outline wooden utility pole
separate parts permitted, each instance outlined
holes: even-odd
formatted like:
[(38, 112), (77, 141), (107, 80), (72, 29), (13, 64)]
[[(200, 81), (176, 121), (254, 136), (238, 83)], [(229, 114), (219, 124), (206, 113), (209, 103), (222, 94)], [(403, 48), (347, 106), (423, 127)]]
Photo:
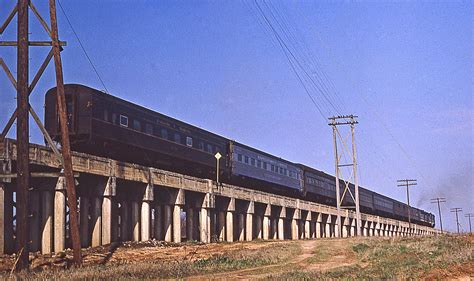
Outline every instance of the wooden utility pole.
[(29, 209), (28, 194), (30, 178), (29, 167), (29, 94), (29, 74), (29, 52), (28, 7), (28, 0), (18, 0), (18, 27), (17, 68), (17, 139), (18, 147), (17, 170), (17, 184), (16, 207), (16, 250), (19, 257), (16, 265), (17, 271), (28, 268), (29, 259), (28, 230), (28, 221)]
[(408, 212), (408, 216), (409, 228), (411, 231), (411, 210), (410, 203), (409, 190), (409, 186), (413, 186), (417, 185), (416, 179), (405, 179), (401, 180), (397, 180), (398, 185), (396, 186), (402, 187), (406, 187), (407, 200)]
[(441, 214), (440, 203), (444, 203), (446, 202), (446, 198), (442, 198), (438, 197), (437, 198), (431, 199), (431, 203), (437, 203), (439, 216), (440, 224), (440, 228), (442, 232), (443, 230), (442, 219)]
[(464, 217), (467, 217), (469, 221), (469, 232), (472, 233), (471, 220), (472, 217), (474, 217), (474, 213), (468, 213), (464, 215), (466, 216)]
[(81, 251), (81, 244), (79, 235), (79, 231), (77, 203), (72, 163), (72, 159), (69, 138), (69, 133), (64, 90), (63, 75), (59, 41), (58, 36), (58, 31), (55, 0), (50, 0), (50, 14), (54, 60), (55, 66), (57, 89), (57, 100), (61, 132), (61, 140), (64, 173), (66, 182), (67, 201), (70, 212), (69, 213), (70, 233), (73, 246), (73, 257), (75, 265), (79, 266), (82, 262)]
[(460, 231), (459, 226), (460, 226), (458, 218), (458, 212), (462, 212), (462, 208), (457, 208), (458, 207), (454, 208), (450, 208), (452, 209), (450, 211), (455, 213), (456, 217), (457, 232), (459, 235)]
[[(340, 209), (343, 207), (342, 202), (345, 195), (348, 192), (352, 199), (355, 205), (356, 217), (356, 232), (357, 236), (361, 236), (361, 220), (359, 200), (359, 189), (357, 169), (357, 157), (355, 139), (355, 125), (359, 123), (355, 119), (359, 116), (351, 115), (345, 115), (341, 116), (335, 116), (328, 118), (330, 120), (329, 124), (333, 129), (333, 138), (335, 162), (336, 190), (337, 221), (336, 222), (338, 231), (336, 236), (340, 237), (341, 229), (341, 220)], [(342, 196), (340, 194), (340, 186), (341, 168), (345, 167), (352, 167), (352, 171), (351, 176), (353, 177), (355, 189), (355, 197), (352, 193), (349, 187), (350, 183), (350, 177), (346, 179), (343, 179), (344, 183), (344, 190)], [(346, 139), (343, 138), (337, 126), (341, 125), (350, 125), (351, 148), (350, 149), (346, 143)], [(351, 156), (352, 163), (340, 163), (340, 159), (345, 152)], [(338, 146), (338, 137), (341, 143), (342, 149), (341, 153), (339, 153)]]

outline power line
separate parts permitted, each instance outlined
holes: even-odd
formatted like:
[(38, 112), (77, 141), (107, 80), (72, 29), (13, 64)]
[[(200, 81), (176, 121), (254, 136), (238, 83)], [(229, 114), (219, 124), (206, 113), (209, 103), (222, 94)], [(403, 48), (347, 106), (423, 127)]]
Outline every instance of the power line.
[(66, 13), (62, 6), (61, 2), (62, 1), (58, 0), (59, 5), (61, 10), (67, 21), (69, 26), (73, 32), (83, 52), (90, 64), (98, 78), (104, 89), (106, 93), (109, 93), (107, 88), (104, 82), (99, 74), (98, 70), (97, 70), (88, 54), (80, 39)]

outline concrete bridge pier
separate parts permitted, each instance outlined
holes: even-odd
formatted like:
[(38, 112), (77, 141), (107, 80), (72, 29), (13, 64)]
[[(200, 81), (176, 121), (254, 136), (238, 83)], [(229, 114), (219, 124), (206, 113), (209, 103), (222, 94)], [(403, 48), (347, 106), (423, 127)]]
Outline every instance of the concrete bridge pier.
[(58, 253), (65, 249), (66, 229), (66, 194), (65, 177), (59, 177), (57, 183), (55, 187), (54, 198), (54, 212), (53, 216), (54, 220), (54, 228), (53, 232), (54, 234), (54, 252)]
[(131, 226), (130, 222), (131, 220), (130, 213), (131, 215), (131, 206), (129, 201), (123, 200), (120, 203), (119, 214), (120, 212), (120, 241), (129, 241), (131, 236), (130, 234)]
[(300, 227), (299, 222), (301, 218), (301, 212), (299, 209), (295, 209), (294, 208), (293, 213), (291, 220), (291, 239), (294, 240), (298, 240), (300, 232), (299, 231)]
[(50, 254), (53, 250), (53, 192), (51, 186), (47, 186), (41, 190), (41, 224), (42, 228), (41, 235), (41, 254)]
[(316, 238), (322, 238), (323, 236), (323, 232), (324, 232), (323, 228), (322, 217), (323, 217), (321, 213), (316, 213), (315, 221), (316, 219), (315, 226), (315, 232)]
[(143, 196), (140, 208), (140, 241), (148, 241), (151, 236), (151, 207), (154, 200), (154, 187), (151, 183), (145, 186), (143, 193)]
[(234, 242), (234, 214), (236, 209), (235, 204), (235, 200), (234, 198), (230, 198), (226, 209), (226, 241), (229, 242)]
[(202, 198), (201, 201), (202, 199), (200, 206), (200, 241), (204, 243), (210, 243), (211, 241), (211, 211), (215, 206), (214, 195), (210, 193), (206, 193)]
[(359, 227), (357, 226), (356, 225), (356, 219), (352, 218), (351, 220), (350, 218), (350, 233), (349, 233), (351, 237), (355, 237), (357, 233), (356, 232), (356, 227)]
[(270, 239), (271, 221), (271, 205), (266, 203), (263, 218), (263, 238), (264, 240), (268, 240)]
[(245, 234), (246, 241), (252, 241), (253, 239), (253, 218), (255, 210), (253, 201), (249, 201), (247, 206), (246, 213), (246, 224), (245, 228), (246, 236)]
[(279, 240), (284, 240), (285, 238), (285, 221), (287, 213), (285, 207), (281, 207), (279, 210), (278, 219), (278, 227), (277, 225), (278, 231), (278, 235), (277, 235)]

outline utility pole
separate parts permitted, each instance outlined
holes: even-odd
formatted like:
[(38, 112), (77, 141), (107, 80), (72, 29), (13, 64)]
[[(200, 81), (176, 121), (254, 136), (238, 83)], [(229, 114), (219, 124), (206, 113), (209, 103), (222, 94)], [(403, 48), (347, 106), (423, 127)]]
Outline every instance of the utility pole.
[(398, 186), (400, 187), (404, 187), (406, 186), (407, 201), (408, 209), (408, 214), (409, 228), (411, 232), (411, 211), (409, 195), (409, 186), (412, 186), (417, 185), (417, 180), (415, 179), (404, 179), (402, 180), (397, 180)]
[(455, 213), (456, 215), (456, 219), (457, 231), (458, 235), (460, 233), (459, 226), (460, 226), (458, 218), (458, 212), (462, 212), (462, 208), (457, 208), (457, 207), (455, 208), (451, 208), (451, 210), (450, 211)]
[[(60, 52), (67, 42), (59, 41), (55, 2), (54, 0), (49, 0), (49, 5), (51, 25), (49, 27), (31, 0), (18, 0), (5, 21), (0, 27), (0, 36), (4, 32), (17, 13), (17, 41), (0, 41), (0, 46), (17, 47), (17, 80), (13, 75), (4, 60), (0, 56), (0, 65), (6, 74), (17, 93), (17, 107), (0, 134), (0, 143), (4, 140), (11, 127), (17, 118), (17, 176), (16, 215), (16, 250), (19, 257), (16, 266), (17, 270), (27, 269), (29, 261), (28, 217), (33, 215), (29, 211), (28, 193), (30, 189), (29, 156), (29, 112), (43, 134), (45, 139), (57, 157), (62, 160), (62, 166), (66, 180), (67, 198), (69, 209), (69, 227), (74, 253), (73, 261), (78, 266), (82, 262), (77, 214), (77, 202), (75, 192), (67, 122)], [(29, 97), (34, 89), (54, 55), (56, 75), (58, 109), (61, 128), (62, 139), (61, 146), (61, 154), (53, 142), (38, 116), (29, 103)], [(29, 78), (29, 46), (52, 47), (30, 83)], [(29, 9), (31, 9), (51, 41), (29, 41)]]
[(446, 202), (446, 198), (436, 197), (438, 198), (431, 199), (431, 203), (437, 203), (439, 216), (440, 224), (441, 231), (443, 231), (442, 219), (441, 214), (440, 203), (444, 203)]
[(18, 0), (18, 16), (17, 69), (17, 140), (18, 144), (17, 175), (16, 216), (17, 220), (16, 237), (16, 250), (19, 256), (18, 262), (16, 268), (20, 270), (28, 268), (29, 261), (28, 228), (28, 218), (29, 212), (28, 193), (30, 185), (29, 160), (29, 97), (29, 91), (28, 87), (29, 81), (29, 40), (28, 17), (28, 0)]
[(469, 213), (465, 214), (465, 217), (467, 217), (469, 221), (469, 229), (470, 233), (472, 233), (471, 220), (472, 217), (474, 217), (474, 213)]
[[(329, 118), (329, 124), (333, 129), (333, 138), (335, 161), (336, 191), (337, 223), (337, 237), (340, 237), (341, 229), (341, 216), (340, 212), (342, 202), (347, 191), (352, 198), (355, 205), (356, 217), (357, 224), (356, 230), (357, 236), (361, 236), (361, 220), (359, 200), (359, 188), (357, 172), (357, 157), (355, 139), (355, 124), (359, 124), (355, 119), (359, 116), (351, 115), (345, 115), (341, 116), (334, 116)], [(351, 175), (346, 179), (342, 179), (344, 183), (344, 190), (342, 196), (340, 194), (340, 190), (341, 168), (345, 167), (352, 167)], [(350, 134), (352, 146), (349, 148), (346, 142), (348, 137), (343, 138), (338, 128), (341, 125), (350, 125)], [(339, 163), (344, 153), (350, 155), (351, 163)], [(351, 177), (353, 177), (355, 189), (355, 197), (352, 193), (349, 187)], [(342, 149), (340, 154), (338, 150), (338, 138)]]

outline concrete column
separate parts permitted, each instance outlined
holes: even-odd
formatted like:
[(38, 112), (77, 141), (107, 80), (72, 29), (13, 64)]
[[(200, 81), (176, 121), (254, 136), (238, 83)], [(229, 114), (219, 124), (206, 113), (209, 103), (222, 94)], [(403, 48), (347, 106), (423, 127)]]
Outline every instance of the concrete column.
[(284, 240), (285, 238), (285, 233), (284, 228), (285, 230), (284, 224), (284, 220), (286, 217), (286, 209), (285, 207), (281, 207), (281, 208), (278, 220), (278, 239), (280, 240)]
[(218, 237), (219, 241), (224, 241), (225, 239), (225, 220), (226, 216), (225, 212), (221, 211), (219, 211), (218, 214)]
[(251, 213), (247, 213), (246, 216), (246, 228), (245, 226), (246, 232), (246, 241), (252, 241), (253, 239), (253, 214)]
[(271, 217), (265, 216), (263, 218), (263, 238), (264, 240), (268, 240), (269, 239), (270, 225), (270, 218)]
[(331, 215), (327, 215), (327, 217), (325, 223), (325, 236), (326, 238), (330, 238), (331, 236)]
[(116, 194), (116, 177), (109, 177), (103, 188), (102, 211), (102, 239), (101, 244), (104, 245), (110, 244), (112, 241), (112, 220), (113, 222), (112, 214), (112, 210), (113, 198)]
[(299, 221), (301, 218), (300, 210), (299, 209), (295, 209), (293, 215), (291, 222), (291, 236), (292, 240), (298, 240), (299, 238)]
[(150, 227), (151, 223), (150, 220), (151, 216), (150, 209), (150, 201), (143, 201), (141, 204), (140, 228), (141, 232), (140, 239), (142, 241), (146, 241), (150, 240)]
[(368, 235), (368, 223), (367, 221), (363, 221), (362, 223), (363, 227), (362, 235), (365, 237), (369, 236)]
[(348, 236), (348, 225), (349, 227), (348, 222), (349, 218), (345, 217), (343, 217), (341, 216), (342, 232), (342, 236), (343, 238), (347, 238)]
[(130, 239), (130, 203), (126, 201), (122, 201), (121, 203), (120, 212), (120, 233), (121, 241), (129, 241)]
[(140, 203), (136, 201), (132, 201), (131, 204), (131, 219), (132, 237), (132, 241), (140, 241), (140, 209), (141, 205)]
[(195, 240), (194, 237), (194, 224), (195, 224), (194, 220), (195, 220), (194, 216), (194, 212), (193, 208), (189, 207), (186, 212), (186, 237), (188, 241), (191, 241)]
[(200, 206), (201, 210), (200, 215), (200, 236), (201, 242), (208, 243), (212, 242), (211, 241), (211, 209), (215, 207), (215, 200), (213, 194), (209, 193), (206, 193), (204, 197)]
[(306, 239), (310, 239), (311, 237), (311, 222), (309, 220), (305, 220), (304, 227), (304, 238)]
[(227, 207), (226, 216), (226, 241), (229, 242), (233, 242), (234, 240), (233, 233), (234, 235), (234, 218), (233, 220), (235, 209), (235, 199), (233, 198), (231, 198)]
[(253, 222), (254, 206), (254, 202), (252, 201), (251, 200), (248, 204), (246, 212), (246, 228), (245, 226), (246, 232), (246, 241), (252, 241), (253, 239)]
[(173, 240), (176, 244), (181, 242), (181, 214), (182, 206), (184, 206), (185, 202), (185, 192), (183, 189), (179, 189), (176, 194), (176, 197), (174, 198), (173, 217)]
[(355, 237), (357, 232), (356, 231), (356, 219), (352, 219), (350, 222), (350, 235), (351, 237)]
[(155, 204), (154, 221), (154, 238), (157, 240), (164, 240), (163, 231), (163, 216), (162, 205)]
[[(39, 207), (40, 209), (39, 191), (35, 190), (29, 192), (29, 210), (30, 214), (29, 227), (30, 236), (29, 234), (30, 244), (30, 251), (35, 252), (39, 250), (39, 243), (40, 237), (39, 233), (40, 225), (40, 212)], [(3, 237), (3, 231), (2, 234)]]
[(102, 209), (101, 202), (101, 198), (97, 197), (93, 197), (95, 198), (92, 198), (92, 220), (91, 218), (92, 224), (92, 239), (91, 243), (92, 247), (100, 246), (101, 244), (101, 213), (101, 207)]
[(271, 226), (272, 236), (271, 234), (272, 239), (276, 240), (277, 238), (278, 240), (278, 222), (279, 218), (272, 218), (271, 221), (272, 221)]
[(200, 238), (201, 242), (206, 243), (210, 243), (210, 210), (207, 208), (201, 208), (200, 216)]
[(42, 221), (41, 225), (43, 226), (42, 235), (41, 250), (42, 254), (47, 254), (51, 253), (53, 246), (53, 206), (52, 191), (41, 191), (41, 199), (42, 203), (41, 206), (42, 210), (41, 215), (41, 221)]
[(173, 210), (173, 241), (176, 243), (180, 243), (181, 241), (181, 206), (179, 205), (174, 205)]
[(244, 241), (245, 239), (245, 215), (243, 214), (238, 214), (238, 228), (239, 232), (238, 241)]
[(269, 204), (268, 203), (265, 207), (264, 215), (263, 218), (262, 233), (262, 237), (264, 240), (268, 240), (270, 237), (270, 230), (271, 212), (271, 205)]
[(321, 213), (317, 213), (315, 219), (316, 217), (315, 234), (316, 238), (320, 238), (322, 237), (322, 233), (321, 229), (322, 225), (321, 226), (322, 219), (322, 215)]
[(255, 235), (257, 239), (262, 239), (262, 217), (258, 215), (254, 215), (255, 219), (255, 223), (256, 235)]
[(60, 177), (56, 185), (54, 199), (54, 252), (58, 253), (65, 249), (66, 227), (66, 198), (65, 178)]
[(164, 212), (164, 240), (167, 242), (172, 242), (172, 219), (171, 206), (169, 205), (165, 205), (163, 206)]
[(145, 188), (145, 189), (141, 205), (140, 227), (141, 237), (140, 236), (141, 241), (146, 241), (150, 240), (150, 236), (151, 232), (150, 230), (151, 222), (151, 202), (153, 202), (154, 198), (154, 187), (152, 184), (148, 184)]

